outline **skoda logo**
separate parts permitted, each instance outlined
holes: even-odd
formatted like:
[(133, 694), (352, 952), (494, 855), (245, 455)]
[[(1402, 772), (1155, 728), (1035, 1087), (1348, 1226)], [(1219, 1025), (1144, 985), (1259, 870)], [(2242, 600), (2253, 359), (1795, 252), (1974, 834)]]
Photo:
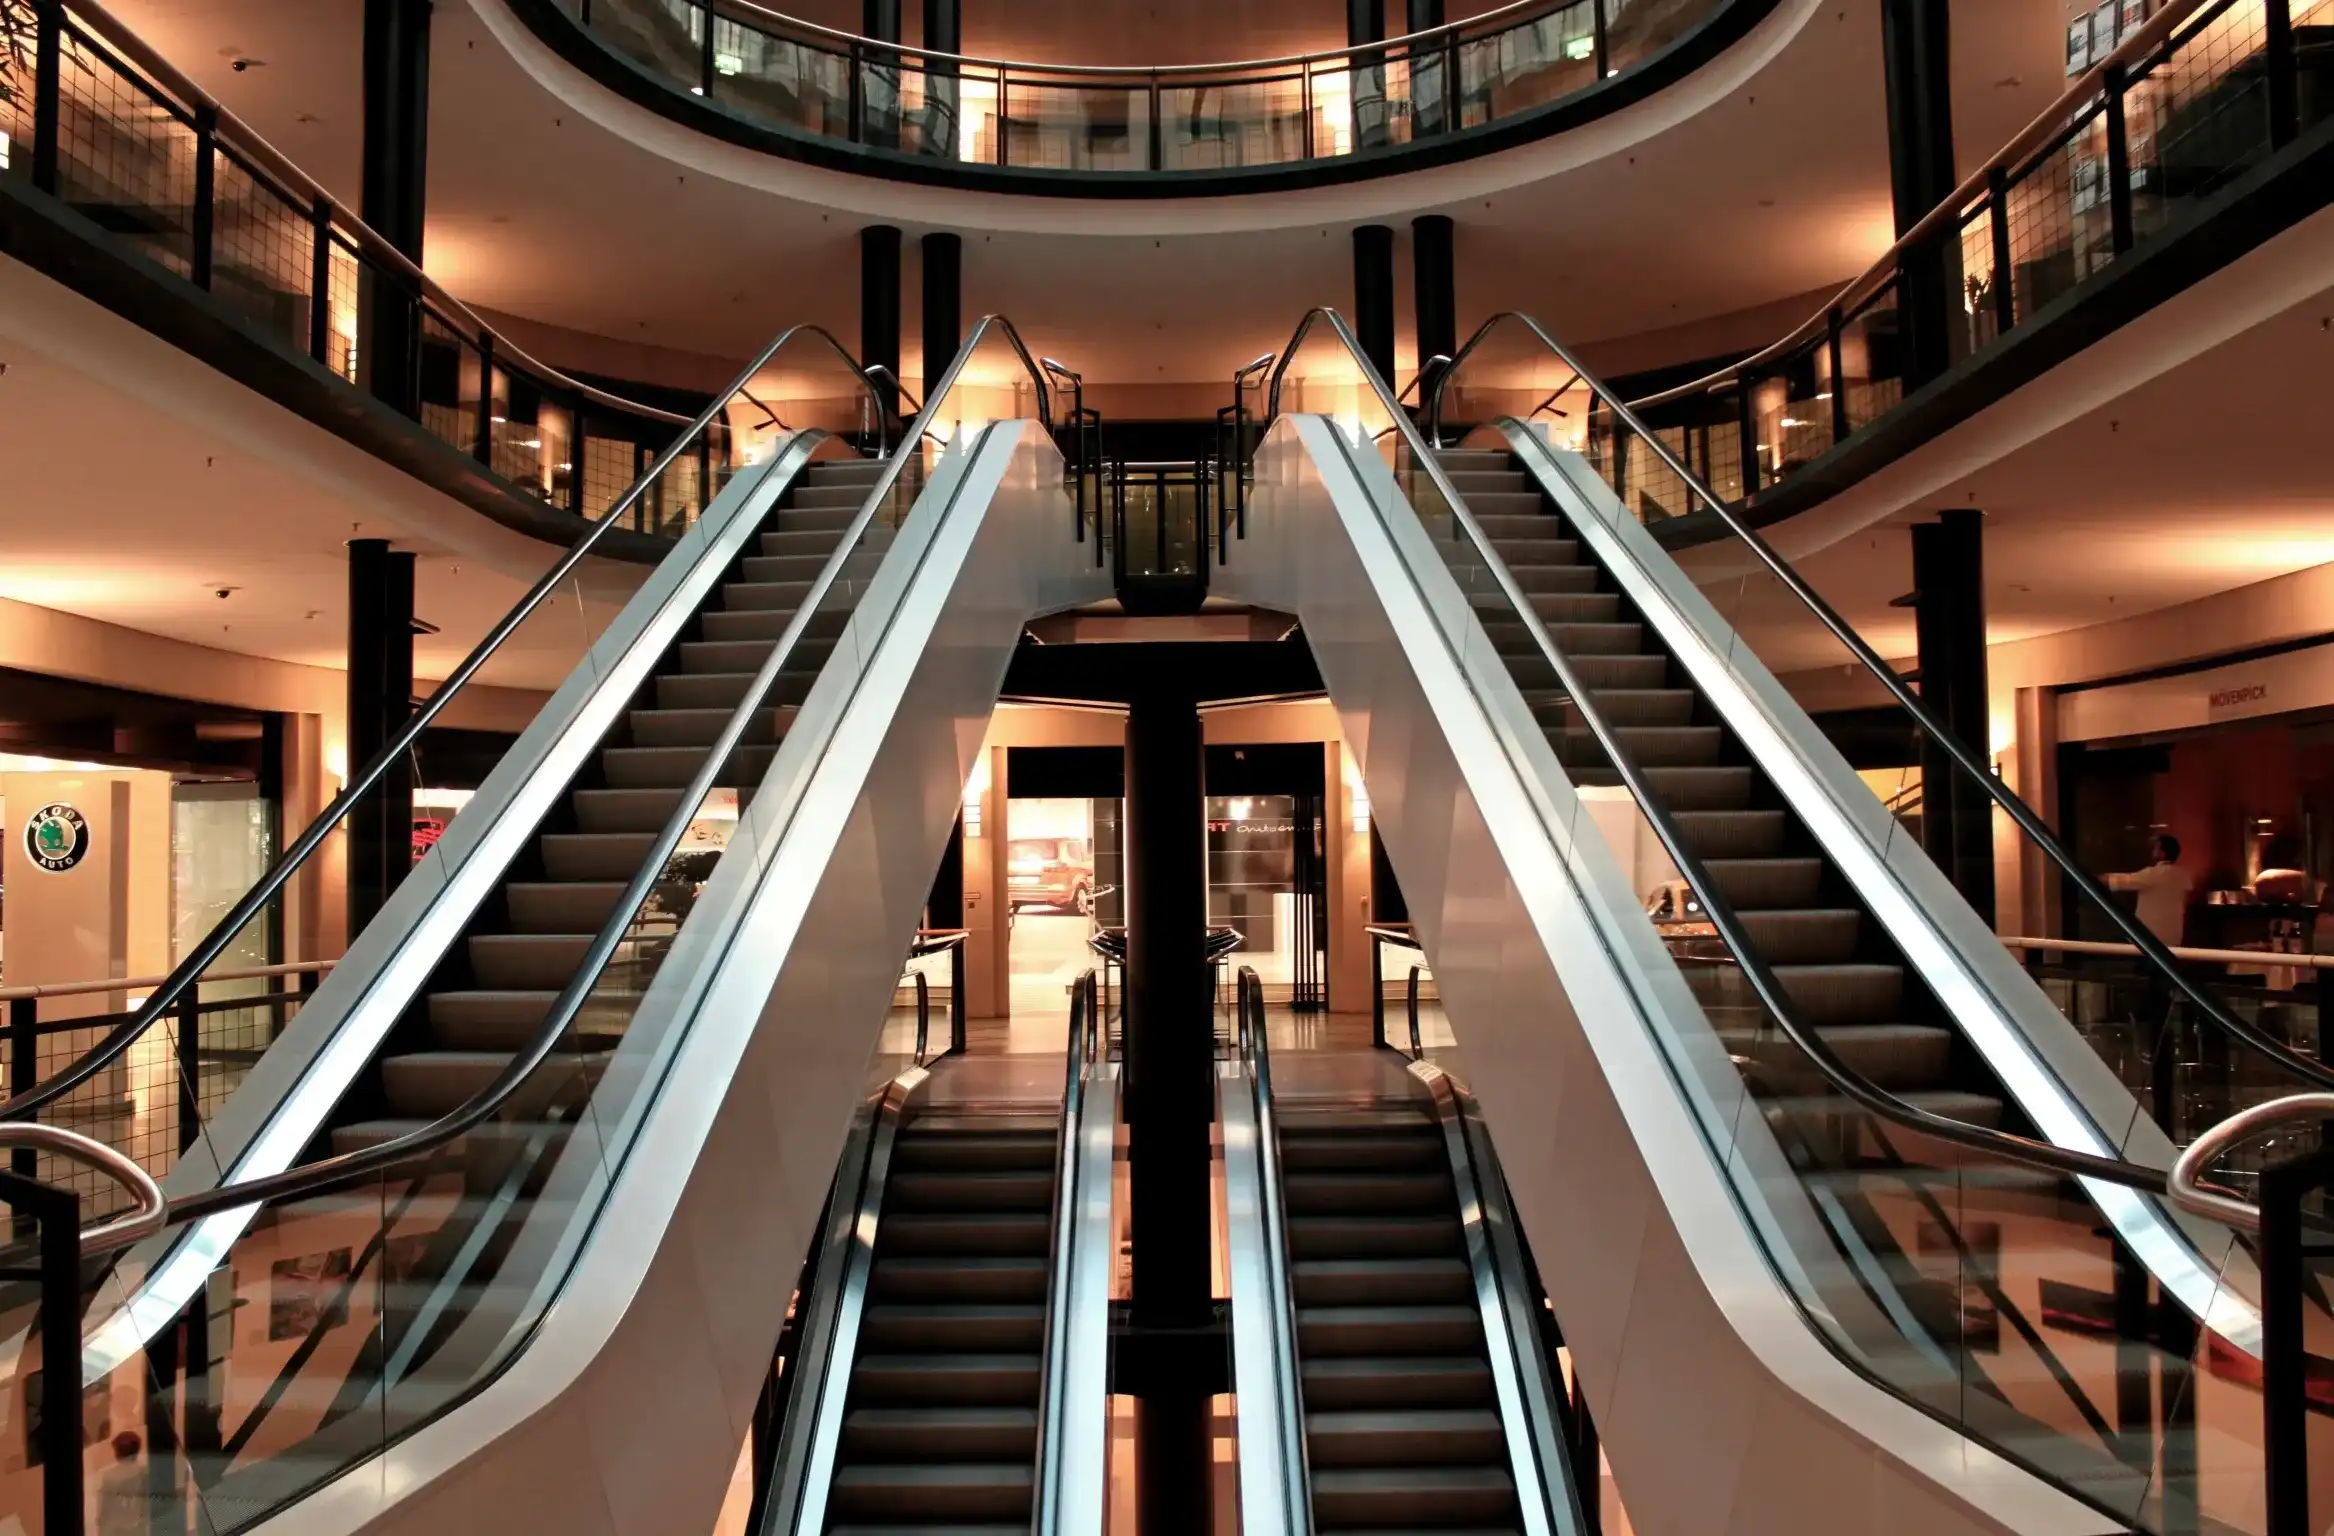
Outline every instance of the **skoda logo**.
[(49, 872), (68, 872), (80, 863), (88, 851), (90, 836), (86, 819), (76, 808), (64, 803), (50, 803), (35, 811), (27, 823), (24, 834), (25, 850), (37, 868)]

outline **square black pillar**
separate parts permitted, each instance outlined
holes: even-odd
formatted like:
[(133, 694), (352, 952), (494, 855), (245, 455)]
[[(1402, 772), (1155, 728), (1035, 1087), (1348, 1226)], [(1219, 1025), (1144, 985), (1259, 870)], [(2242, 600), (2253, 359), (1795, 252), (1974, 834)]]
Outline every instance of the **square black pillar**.
[[(1894, 220), (1900, 238), (1951, 194), (1958, 183), (1953, 145), (1949, 0), (1882, 0), (1881, 13)], [(1908, 390), (1936, 378), (1966, 347), (1966, 337), (1959, 334), (1961, 272), (1958, 229), (1949, 229), (1906, 250), (1899, 257), (1899, 311)]]
[[(350, 540), (346, 753), (352, 779), (377, 758), (409, 717), (413, 687), (414, 553), (390, 550), (385, 539)], [(352, 941), (383, 905), (411, 865), (413, 783), (409, 755), (402, 754), (348, 816), (347, 935)]]
[(1458, 347), (1455, 289), (1454, 222), (1447, 215), (1423, 215), (1412, 220), (1414, 296), (1417, 362), (1421, 378), (1416, 400), (1423, 409), (1442, 366), (1431, 362), (1435, 357), (1450, 358)]
[[(923, 153), (943, 159), (957, 158), (961, 96), (957, 65), (946, 61), (928, 58), (923, 61), (926, 72), (925, 99), (925, 121), (919, 146)], [(961, 0), (924, 0), (922, 46), (933, 53), (961, 54)], [(935, 376), (927, 374), (927, 383)]]
[[(1388, 114), (1385, 93), (1385, 68), (1382, 54), (1356, 55), (1351, 75), (1351, 92), (1354, 127), (1354, 144), (1357, 149), (1380, 148), (1387, 142)], [(1381, 42), (1386, 38), (1386, 0), (1347, 0), (1348, 45), (1354, 47)]]
[(1393, 229), (1384, 225), (1362, 225), (1353, 230), (1355, 298), (1353, 316), (1355, 332), (1365, 356), (1391, 389), (1395, 374), (1394, 341), (1394, 294)]
[[(362, 25), (362, 130), (360, 184), (360, 217), (417, 266), (422, 263), (426, 200), (431, 0), (365, 0)], [(418, 417), (419, 294), (369, 267), (360, 277), (358, 358), (371, 393), (405, 415)]]
[[(1124, 1073), (1133, 1283), (1131, 1323), (1138, 1332), (1155, 1335), (1207, 1329), (1213, 1313), (1210, 1271), (1215, 1022), (1205, 939), (1207, 918), (1203, 740), (1200, 717), (1191, 694), (1155, 683), (1130, 700), (1125, 746), (1128, 871), (1128, 937)], [(1137, 1493), (1142, 1530), (1206, 1533), (1212, 1501), (1208, 1377), (1195, 1369), (1185, 1380), (1169, 1370), (1150, 1373), (1136, 1400)], [(1195, 1339), (1195, 1349), (1153, 1351), (1153, 1359), (1197, 1361), (1211, 1345)]]
[[(1931, 713), (1982, 762), (1990, 759), (1990, 737), (1981, 512), (1963, 509), (1942, 512), (1937, 522), (1913, 527), (1913, 574), (1917, 594), (1916, 625), (1921, 694)], [(1936, 742), (1924, 740), (1922, 747), (1923, 845), (1968, 901), (1989, 923), (1995, 913), (1991, 799), (1984, 786), (1962, 771)]]
[(936, 387), (962, 343), (962, 238), (954, 233), (931, 233), (921, 238), (922, 348), (922, 386), (927, 398)]
[(860, 294), (861, 311), (860, 360), (863, 367), (889, 370), (875, 379), (888, 412), (897, 417), (900, 403), (894, 386), (901, 357), (901, 232), (897, 227), (878, 225), (861, 229)]
[[(1437, 38), (1415, 49), (1410, 55), (1411, 100), (1413, 136), (1424, 137), (1445, 133), (1456, 127), (1455, 71), (1456, 59), (1448, 38)], [(1445, 25), (1444, 0), (1408, 0), (1406, 14), (1407, 32), (1416, 35)]]

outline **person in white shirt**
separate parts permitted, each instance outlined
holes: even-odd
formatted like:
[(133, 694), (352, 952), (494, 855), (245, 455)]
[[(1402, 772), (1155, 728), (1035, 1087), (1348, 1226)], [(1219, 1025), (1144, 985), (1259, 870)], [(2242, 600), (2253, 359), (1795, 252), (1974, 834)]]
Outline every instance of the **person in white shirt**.
[(2186, 915), (2194, 879), (2178, 864), (2182, 845), (2169, 833), (2156, 835), (2151, 841), (2151, 863), (2140, 871), (2107, 874), (2106, 882), (2110, 890), (2136, 892), (2138, 920), (2167, 946), (2180, 946), (2184, 941)]

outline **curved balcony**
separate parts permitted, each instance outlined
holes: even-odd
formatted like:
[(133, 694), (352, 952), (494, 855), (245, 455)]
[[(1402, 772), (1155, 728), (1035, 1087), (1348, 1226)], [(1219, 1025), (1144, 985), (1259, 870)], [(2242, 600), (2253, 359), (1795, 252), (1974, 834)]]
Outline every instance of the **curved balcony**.
[(1525, 0), (1461, 22), (1363, 47), (1244, 63), (1136, 68), (1019, 63), (906, 48), (816, 26), (739, 0), (507, 0), (513, 11), (575, 66), (633, 101), (716, 137), (814, 164), (905, 180), (1062, 196), (1184, 196), (1275, 190), (1414, 170), (1535, 140), (1611, 113), (1680, 78), (1742, 36), (1778, 0)]

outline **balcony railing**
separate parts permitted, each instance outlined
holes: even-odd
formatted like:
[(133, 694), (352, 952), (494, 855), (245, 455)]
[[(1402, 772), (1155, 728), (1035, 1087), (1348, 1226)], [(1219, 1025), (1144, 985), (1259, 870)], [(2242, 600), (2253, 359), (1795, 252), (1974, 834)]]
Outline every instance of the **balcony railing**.
[[(1910, 393), (2003, 340), (2166, 236), (2198, 225), (2232, 186), (2334, 112), (2334, 0), (2173, 0), (2152, 6), (2121, 6), (2128, 30), (2064, 95), (1805, 324), (1736, 365), (1630, 403), (1668, 448), (1730, 501), (1741, 501), (1778, 486), (1898, 409)], [(1504, 414), (1548, 420), (1558, 440), (1585, 452), (1647, 522), (1691, 511), (1691, 493), (1648, 444), (1617, 425), (1581, 385), (1518, 332), (1503, 339), (1485, 328), (1466, 369), (1436, 395), (1443, 436)], [(1511, 367), (1495, 354), (1512, 345)]]
[[(266, 342), (306, 357), (344, 382), (383, 401), (520, 493), (589, 520), (605, 515), (688, 417), (618, 397), (535, 360), (445, 291), (272, 147), (100, 9), (50, 0), (0, 0), (0, 176), (49, 195), (148, 262), (208, 295)], [(718, 421), (698, 444), (695, 468), (679, 463), (625, 514), (626, 525), (648, 533), (677, 533), (699, 513), (749, 429)], [(785, 402), (805, 425), (852, 427), (840, 418), (865, 409), (859, 400)]]
[(954, 165), (1065, 173), (1213, 173), (1337, 160), (1414, 146), (1536, 113), (1662, 56), (1722, 13), (1766, 9), (1749, 0), (1526, 0), (1459, 23), (1363, 47), (1252, 62), (1144, 69), (1017, 63), (904, 47), (835, 31), (735, 0), (541, 0), (653, 80), (785, 137)]

